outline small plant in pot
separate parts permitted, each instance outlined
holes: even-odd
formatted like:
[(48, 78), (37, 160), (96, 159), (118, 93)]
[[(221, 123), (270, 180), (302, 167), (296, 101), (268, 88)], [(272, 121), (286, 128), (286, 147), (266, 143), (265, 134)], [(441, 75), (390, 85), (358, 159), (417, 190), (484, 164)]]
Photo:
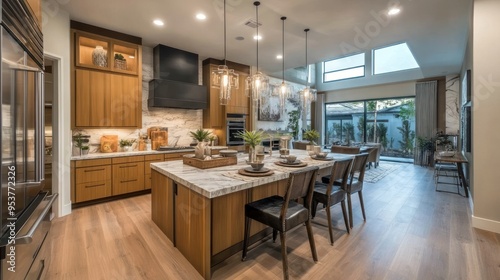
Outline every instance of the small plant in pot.
[(195, 148), (195, 157), (200, 159), (204, 159), (205, 157), (205, 146), (211, 134), (211, 132), (207, 130), (200, 128), (195, 131), (191, 131), (190, 133), (191, 137), (198, 141), (198, 145)]
[(114, 58), (115, 68), (122, 69), (122, 70), (126, 70), (127, 69), (127, 65), (126, 60), (122, 54), (120, 53), (116, 53), (114, 56)]
[(254, 162), (255, 160), (255, 148), (256, 146), (261, 144), (263, 137), (263, 131), (250, 131), (246, 130), (242, 132), (241, 132), (236, 135), (236, 137), (241, 138), (245, 143), (249, 145), (250, 149), (249, 150), (249, 162)]
[(119, 142), (120, 147), (126, 152), (131, 151), (131, 148), (133, 144), (135, 141), (135, 139), (121, 139)]
[(88, 154), (89, 149), (90, 135), (85, 135), (80, 132), (79, 132), (75, 134), (74, 134), (72, 138), (75, 147), (79, 149), (79, 151), (80, 155), (84, 155)]
[(320, 136), (319, 132), (313, 129), (309, 130), (308, 130), (303, 133), (303, 139), (309, 141), (309, 145), (306, 146), (306, 150), (309, 151), (313, 151), (314, 147), (315, 144), (316, 146), (316, 141), (318, 140)]

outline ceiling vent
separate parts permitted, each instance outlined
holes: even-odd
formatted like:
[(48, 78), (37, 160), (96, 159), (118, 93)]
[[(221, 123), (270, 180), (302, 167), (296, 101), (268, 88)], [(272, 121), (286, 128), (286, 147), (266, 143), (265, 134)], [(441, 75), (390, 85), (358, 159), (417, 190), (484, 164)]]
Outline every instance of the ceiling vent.
[[(253, 19), (250, 19), (246, 21), (245, 25), (250, 27), (252, 28), (256, 28), (257, 26), (257, 21)], [(262, 26), (262, 23), (259, 23), (258, 25), (259, 27)]]

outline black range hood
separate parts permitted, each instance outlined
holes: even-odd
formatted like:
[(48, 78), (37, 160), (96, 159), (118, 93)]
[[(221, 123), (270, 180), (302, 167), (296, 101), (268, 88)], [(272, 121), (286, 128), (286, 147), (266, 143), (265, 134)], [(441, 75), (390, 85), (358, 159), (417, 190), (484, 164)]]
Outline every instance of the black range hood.
[(159, 44), (153, 49), (154, 63), (153, 67), (154, 75), (154, 79), (149, 82), (149, 90), (148, 107), (155, 107), (178, 108), (189, 109), (206, 109), (208, 106), (208, 98), (206, 86), (198, 85), (199, 68), (198, 55), (196, 54), (173, 48)]

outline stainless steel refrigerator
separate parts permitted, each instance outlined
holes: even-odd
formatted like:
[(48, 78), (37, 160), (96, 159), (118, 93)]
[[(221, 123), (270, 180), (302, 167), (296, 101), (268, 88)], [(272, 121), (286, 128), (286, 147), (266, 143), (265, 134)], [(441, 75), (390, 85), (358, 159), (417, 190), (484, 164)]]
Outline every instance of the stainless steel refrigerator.
[(49, 246), (43, 246), (47, 238), (50, 227), (50, 214), (52, 205), (58, 194), (50, 195), (42, 191), (44, 184), (44, 104), (42, 88), (43, 74), (43, 54), (40, 28), (30, 14), (26, 1), (1, 1), (0, 53), (1, 59), (0, 81), (1, 127), (0, 131), (1, 141), (1, 181), (0, 218), (1, 222), (0, 243), (0, 253), (1, 279), (40, 279), (47, 267)]

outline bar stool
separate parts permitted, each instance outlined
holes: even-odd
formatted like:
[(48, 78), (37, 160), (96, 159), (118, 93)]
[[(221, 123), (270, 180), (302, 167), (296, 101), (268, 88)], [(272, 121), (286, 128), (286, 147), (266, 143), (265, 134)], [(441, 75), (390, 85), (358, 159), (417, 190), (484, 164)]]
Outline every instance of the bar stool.
[[(315, 166), (310, 166), (303, 169), (290, 173), (287, 189), (284, 197), (276, 195), (258, 200), (245, 205), (245, 228), (242, 261), (246, 259), (251, 223), (252, 219), (264, 224), (273, 228), (273, 243), (276, 239), (277, 231), (280, 235), (283, 270), (284, 279), (289, 279), (286, 243), (286, 232), (296, 227), (305, 223), (312, 254), (314, 262), (318, 261), (311, 224), (311, 207), (314, 184), (319, 167)], [(300, 204), (295, 201), (300, 198), (304, 198), (304, 205)]]

